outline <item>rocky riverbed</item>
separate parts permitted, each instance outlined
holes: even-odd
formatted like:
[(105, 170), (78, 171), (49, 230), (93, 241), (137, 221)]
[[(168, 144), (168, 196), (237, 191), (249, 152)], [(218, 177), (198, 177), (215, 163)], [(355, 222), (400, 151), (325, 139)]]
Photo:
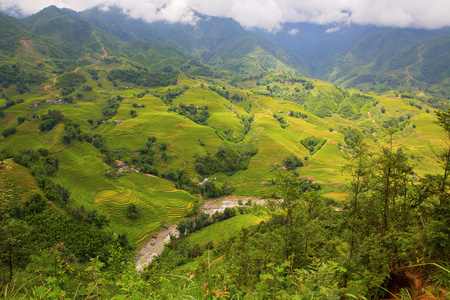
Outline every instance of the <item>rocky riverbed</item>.
[[(164, 244), (170, 241), (170, 234), (178, 236), (178, 233), (176, 229), (177, 223), (169, 227), (162, 228), (157, 234), (153, 235), (149, 241), (144, 244), (139, 252), (135, 257), (134, 261), (136, 264), (136, 270), (141, 273), (145, 267), (158, 255), (161, 254), (164, 248)], [(203, 212), (209, 213), (211, 215), (217, 211), (222, 212), (228, 207), (235, 207), (240, 205), (238, 203), (240, 199), (245, 204), (250, 199), (253, 204), (264, 204), (264, 200), (258, 198), (250, 197), (228, 196), (206, 201), (200, 209)]]

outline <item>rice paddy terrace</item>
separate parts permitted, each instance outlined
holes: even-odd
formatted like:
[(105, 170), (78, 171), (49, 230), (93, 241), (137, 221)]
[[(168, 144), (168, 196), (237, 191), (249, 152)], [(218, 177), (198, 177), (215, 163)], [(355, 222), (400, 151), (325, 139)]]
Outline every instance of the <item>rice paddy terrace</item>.
[[(303, 162), (303, 166), (294, 169), (300, 176), (310, 178), (323, 185), (322, 194), (339, 201), (345, 198), (348, 192), (345, 188), (350, 176), (342, 168), (351, 160), (351, 151), (346, 144), (346, 134), (351, 129), (359, 130), (375, 155), (380, 147), (388, 145), (388, 127), (398, 129), (392, 136), (395, 147), (402, 147), (411, 158), (417, 174), (438, 173), (438, 167), (431, 163), (435, 159), (430, 145), (438, 146), (442, 135), (435, 121), (434, 109), (423, 103), (420, 97), (404, 99), (395, 94), (377, 95), (362, 95), (356, 90), (344, 90), (329, 83), (315, 80), (308, 81), (313, 87), (304, 82), (278, 82), (268, 75), (267, 84), (258, 84), (256, 79), (248, 79), (231, 86), (228, 76), (217, 79), (179, 75), (177, 84), (165, 87), (147, 88), (124, 82), (112, 82), (107, 79), (108, 72), (115, 68), (126, 68), (127, 60), (123, 58), (114, 63), (99, 62), (94, 65), (77, 67), (75, 71), (87, 80), (83, 85), (93, 88), (80, 88), (71, 94), (74, 103), (64, 104), (50, 99), (60, 99), (62, 91), (58, 84), (61, 75), (52, 76), (31, 93), (20, 95), (7, 90), (3, 94), (13, 100), (23, 99), (23, 101), (6, 109), (4, 117), (0, 123), (0, 131), (15, 126), (15, 133), (0, 140), (0, 149), (46, 148), (60, 161), (58, 172), (54, 176), (54, 180), (69, 190), (74, 203), (89, 209), (97, 209), (109, 217), (113, 231), (128, 233), (131, 242), (140, 244), (152, 233), (165, 224), (173, 224), (192, 209), (198, 197), (176, 188), (174, 183), (160, 177), (133, 172), (123, 172), (117, 177), (107, 176), (112, 167), (104, 162), (105, 154), (90, 142), (73, 140), (68, 145), (62, 142), (65, 131), (63, 122), (48, 131), (39, 131), (40, 116), (52, 110), (61, 111), (64, 117), (76, 122), (83, 131), (104, 137), (104, 146), (120, 154), (122, 160), (131, 167), (132, 158), (137, 156), (150, 137), (155, 137), (159, 145), (164, 144), (166, 156), (160, 159), (161, 150), (156, 150), (157, 157), (153, 164), (160, 174), (169, 169), (185, 169), (194, 187), (206, 177), (218, 185), (227, 182), (233, 186), (236, 196), (258, 196), (262, 190), (271, 185), (275, 170), (283, 167), (285, 157), (296, 156)], [(257, 153), (249, 158), (248, 167), (232, 172), (216, 172), (207, 176), (196, 172), (196, 157), (210, 153), (212, 157), (225, 142), (240, 147), (247, 143), (257, 147)], [(206, 122), (195, 122), (194, 117), (173, 110), (183, 106), (206, 110), (208, 114)], [(102, 110), (112, 98), (118, 105), (116, 114), (95, 126), (91, 122), (102, 117)], [(126, 209), (131, 203), (140, 209), (140, 216), (137, 220), (126, 219)], [(184, 91), (164, 102), (164, 95), (178, 89)], [(94, 68), (98, 71), (98, 79), (92, 79), (88, 72)], [(350, 117), (344, 112), (352, 108), (356, 114)], [(26, 117), (22, 123), (17, 123), (17, 117)], [(249, 125), (243, 120), (253, 118)], [(0, 106), (7, 102), (0, 98)]]

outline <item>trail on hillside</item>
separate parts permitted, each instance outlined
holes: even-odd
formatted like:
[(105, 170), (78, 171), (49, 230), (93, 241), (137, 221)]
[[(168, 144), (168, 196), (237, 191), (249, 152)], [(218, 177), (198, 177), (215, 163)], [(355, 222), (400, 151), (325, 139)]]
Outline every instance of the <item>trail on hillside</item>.
[[(173, 145), (172, 141), (178, 138), (179, 137), (179, 133), (182, 131), (185, 131), (186, 129), (186, 127), (182, 127), (184, 128), (178, 132), (174, 137), (169, 140), (168, 148), (171, 148)], [(181, 127), (177, 124), (173, 124), (177, 127)]]
[[(330, 138), (313, 133), (303, 128), (296, 124), (289, 122), (291, 121), (286, 120), (286, 121), (288, 124), (298, 128), (299, 129), (314, 136), (320, 137), (327, 140), (327, 142), (333, 144), (337, 144), (337, 142), (330, 139)], [(256, 99), (255, 102), (261, 109), (262, 109), (266, 111), (272, 115), (273, 117), (273, 113), (269, 110), (260, 105)]]
[(424, 44), (422, 42), (419, 48), (419, 51), (418, 56), (421, 62), (423, 59), (423, 55), (422, 57), (423, 53), (423, 48)]
[(45, 89), (43, 90), (48, 91), (49, 88), (53, 86), (55, 86), (56, 82), (56, 74), (53, 73), (52, 75), (53, 79), (53, 83), (52, 85), (48, 85), (43, 88)]
[[(413, 90), (415, 88), (411, 85), (410, 80), (414, 78), (413, 77), (409, 71), (410, 66), (407, 66), (404, 72), (407, 77), (408, 77), (406, 81)], [(423, 54), (423, 48), (424, 44), (422, 42), (421, 45), (419, 47), (418, 58), (419, 56), (419, 63), (422, 62), (423, 58), (422, 56)]]
[(102, 55), (101, 56), (102, 59), (106, 57), (108, 54), (104, 47), (104, 46), (100, 41), (100, 40), (96, 34), (96, 31), (95, 31), (91, 34), (93, 34), (97, 41), (100, 45), (104, 54)]

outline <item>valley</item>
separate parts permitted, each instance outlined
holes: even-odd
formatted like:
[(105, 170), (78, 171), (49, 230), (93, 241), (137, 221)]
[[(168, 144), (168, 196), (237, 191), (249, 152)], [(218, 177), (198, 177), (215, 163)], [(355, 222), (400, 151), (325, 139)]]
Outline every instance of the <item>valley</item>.
[[(0, 85), (0, 187), (2, 239), (1, 291), (8, 298), (46, 299), (67, 293), (68, 297), (131, 299), (137, 298), (256, 299), (328, 298), (363, 299), (386, 297), (397, 275), (416, 272), (428, 280), (427, 290), (441, 300), (448, 296), (449, 219), (448, 190), (448, 58), (446, 29), (440, 32), (354, 27), (345, 38), (353, 43), (314, 54), (303, 49), (300, 41), (290, 43), (305, 57), (293, 56), (273, 42), (285, 40), (281, 35), (251, 34), (229, 19), (203, 18), (192, 32), (193, 25), (152, 23), (125, 18), (117, 10), (76, 12), (52, 6), (21, 20), (0, 13)], [(136, 266), (141, 248), (143, 258), (159, 254), (147, 267)], [(219, 200), (234, 202), (219, 212), (208, 213)], [(409, 286), (400, 286), (395, 293), (406, 292)], [(112, 26), (113, 17), (122, 27)], [(420, 296), (426, 292), (413, 290)]]

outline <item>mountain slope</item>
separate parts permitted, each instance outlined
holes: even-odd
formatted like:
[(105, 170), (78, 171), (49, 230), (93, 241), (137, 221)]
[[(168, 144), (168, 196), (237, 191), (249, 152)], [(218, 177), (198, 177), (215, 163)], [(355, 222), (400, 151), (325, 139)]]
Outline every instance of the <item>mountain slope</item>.
[(106, 31), (126, 41), (131, 41), (137, 38), (150, 42), (164, 42), (174, 45), (179, 49), (188, 53), (192, 56), (216, 67), (239, 72), (258, 73), (269, 70), (295, 70), (306, 75), (308, 71), (305, 63), (301, 64), (274, 44), (247, 31), (235, 21), (230, 19), (198, 15), (199, 19), (195, 25), (187, 24), (160, 22), (148, 23), (142, 20), (131, 19), (118, 9), (112, 9), (105, 11), (95, 8), (79, 13), (80, 16)]
[(195, 25), (187, 24), (160, 22), (149, 23), (139, 19), (133, 19), (129, 17), (117, 8), (111, 8), (107, 11), (103, 11), (97, 8), (93, 8), (79, 13), (79, 16), (90, 22), (96, 26), (108, 32), (125, 41), (129, 42), (138, 39), (150, 42), (168, 42), (189, 53), (199, 58), (205, 53), (221, 45), (237, 39), (245, 35), (245, 31), (236, 21), (229, 19), (200, 16), (198, 21)]
[(166, 44), (158, 42), (154, 42), (152, 43), (141, 40), (136, 40), (129, 43), (121, 49), (123, 52), (128, 55), (129, 58), (140, 63), (145, 66), (154, 69), (161, 69), (165, 67), (170, 67), (179, 69), (181, 65), (185, 64), (189, 60), (188, 56), (173, 46)]
[[(450, 54), (448, 51), (450, 43), (450, 35), (445, 33), (434, 36), (439, 31), (419, 31), (400, 29), (388, 29), (367, 35), (350, 47), (324, 61), (315, 73), (315, 77), (336, 83), (342, 86), (381, 90), (400, 88), (405, 91), (423, 88), (430, 89), (432, 84), (439, 84), (449, 77)], [(449, 91), (442, 90), (446, 95)]]
[(296, 73), (303, 68), (293, 59), (272, 43), (255, 36), (249, 36), (239, 39), (232, 43), (219, 48), (215, 53), (211, 53), (210, 57), (205, 57), (207, 63), (221, 69), (225, 69), (241, 73), (243, 72), (253, 74), (261, 73), (261, 71), (271, 71), (292, 72)]
[(22, 20), (28, 30), (38, 35), (46, 38), (54, 44), (61, 48), (67, 57), (74, 59), (87, 55), (98, 58), (105, 54), (105, 48), (108, 53), (113, 54), (118, 54), (120, 46), (125, 44), (118, 39), (103, 32), (88, 22), (77, 16), (75, 12), (65, 9), (60, 9), (53, 6), (44, 9), (38, 13)]

